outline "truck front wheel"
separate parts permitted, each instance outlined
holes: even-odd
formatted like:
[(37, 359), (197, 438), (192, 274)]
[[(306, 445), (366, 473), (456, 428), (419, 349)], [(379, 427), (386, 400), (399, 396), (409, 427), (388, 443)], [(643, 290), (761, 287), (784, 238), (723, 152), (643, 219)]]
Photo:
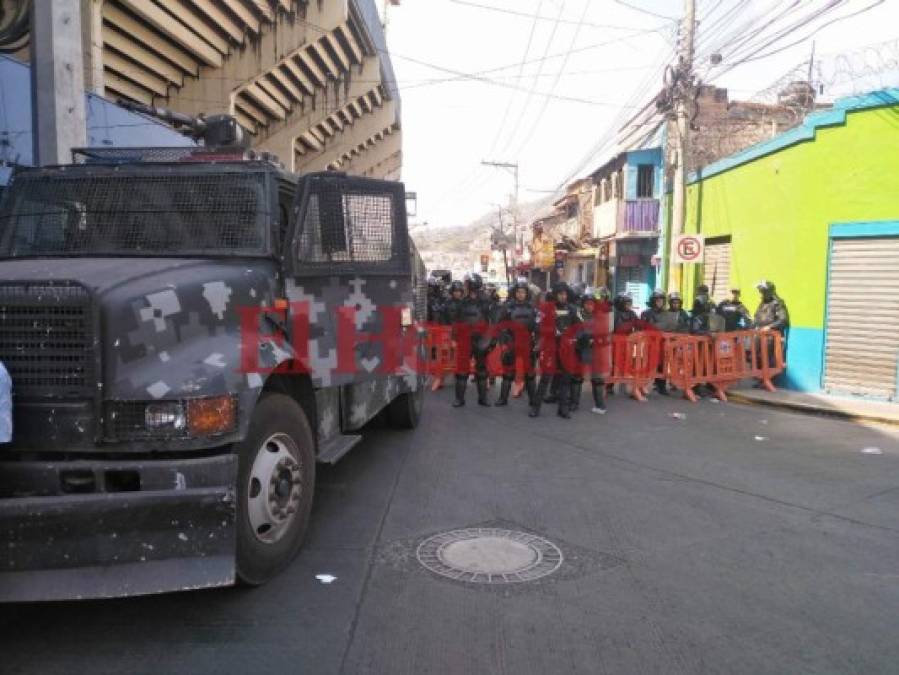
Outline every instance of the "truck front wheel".
[(237, 547), (237, 576), (241, 582), (251, 585), (263, 584), (287, 566), (298, 552), (307, 529), (314, 493), (315, 471), (314, 441), (311, 429), (302, 408), (291, 398), (282, 394), (263, 394), (255, 408), (247, 436), (239, 448)]

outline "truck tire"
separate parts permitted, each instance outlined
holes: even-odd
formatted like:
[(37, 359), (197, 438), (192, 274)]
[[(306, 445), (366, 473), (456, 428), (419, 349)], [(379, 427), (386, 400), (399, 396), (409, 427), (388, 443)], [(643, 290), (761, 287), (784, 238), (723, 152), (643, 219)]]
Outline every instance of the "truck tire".
[(264, 394), (255, 407), (247, 435), (239, 447), (238, 453), (236, 570), (239, 581), (248, 585), (261, 585), (273, 577), (290, 563), (300, 549), (309, 521), (315, 486), (315, 455), (313, 434), (303, 409), (289, 396), (276, 393)]
[(400, 394), (387, 407), (387, 418), (389, 426), (393, 428), (410, 430), (417, 427), (420, 419), (426, 387), (424, 381), (419, 381), (417, 391)]

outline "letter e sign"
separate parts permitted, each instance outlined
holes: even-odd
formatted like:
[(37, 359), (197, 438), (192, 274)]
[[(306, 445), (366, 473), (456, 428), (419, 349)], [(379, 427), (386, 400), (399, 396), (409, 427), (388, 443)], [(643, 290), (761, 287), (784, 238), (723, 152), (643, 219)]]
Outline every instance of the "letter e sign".
[(674, 241), (672, 260), (675, 264), (694, 264), (703, 262), (704, 246), (704, 239), (702, 235), (690, 234), (683, 234), (677, 236)]

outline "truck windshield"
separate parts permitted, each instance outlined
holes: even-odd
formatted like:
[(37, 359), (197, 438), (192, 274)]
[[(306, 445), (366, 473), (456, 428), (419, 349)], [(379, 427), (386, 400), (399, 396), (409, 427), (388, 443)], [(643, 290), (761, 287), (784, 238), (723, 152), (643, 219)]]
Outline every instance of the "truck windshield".
[(264, 254), (268, 203), (263, 173), (259, 172), (208, 174), (179, 172), (146, 175), (106, 172), (59, 170), (20, 174), (15, 179), (0, 208), (0, 255), (7, 257), (74, 255), (128, 255), (143, 256), (233, 254)]

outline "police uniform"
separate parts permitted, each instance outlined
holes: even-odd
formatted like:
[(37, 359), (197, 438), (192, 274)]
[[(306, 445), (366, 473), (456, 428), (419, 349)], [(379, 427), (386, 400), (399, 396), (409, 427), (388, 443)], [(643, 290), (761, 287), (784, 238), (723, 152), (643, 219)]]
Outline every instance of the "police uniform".
[[(740, 301), (733, 301), (732, 299), (723, 301), (718, 305), (718, 313), (723, 317), (726, 331), (737, 331), (749, 327), (752, 321), (752, 318), (746, 306)], [(737, 291), (737, 289), (732, 290)]]
[(465, 392), (469, 374), (469, 366), (468, 359), (463, 359), (465, 349), (459, 349), (459, 341), (468, 340), (468, 354), (475, 359), (475, 374), (479, 405), (490, 406), (487, 397), (487, 358), (492, 347), (489, 336), (490, 312), (490, 302), (481, 294), (482, 282), (479, 275), (472, 275), (467, 281), (467, 295), (460, 300), (453, 303), (448, 317), (455, 330), (458, 351), (454, 407), (462, 407), (465, 403)]
[[(535, 364), (535, 346), (537, 333), (538, 311), (531, 301), (530, 290), (527, 283), (518, 283), (514, 285), (506, 302), (502, 307), (499, 316), (499, 323), (515, 322), (527, 332), (527, 352), (525, 360), (525, 385), (528, 397), (529, 405), (533, 405), (536, 391), (534, 368)], [(511, 329), (504, 329), (499, 337), (505, 348), (502, 354), (503, 375), (497, 407), (508, 405), (508, 400), (515, 375), (516, 351), (521, 345), (516, 342), (515, 332)], [(524, 289), (528, 294), (524, 301), (519, 301), (516, 297), (518, 289)]]
[[(559, 417), (569, 418), (569, 402), (571, 382), (571, 373), (566, 370), (562, 356), (563, 340), (572, 338), (566, 333), (570, 327), (581, 322), (577, 308), (566, 300), (562, 302), (560, 296), (563, 291), (567, 294), (568, 289), (566, 284), (560, 283), (553, 288), (553, 293), (556, 300), (552, 307), (553, 313), (541, 313), (540, 322), (553, 321), (553, 326), (541, 325), (540, 330), (541, 348), (541, 363), (545, 370), (541, 377), (537, 392), (531, 405), (530, 416), (535, 417), (539, 414), (541, 404), (552, 381), (558, 386), (558, 411)], [(554, 369), (555, 373), (545, 371)], [(544, 343), (552, 340), (551, 344)]]
[(571, 410), (576, 410), (579, 406), (584, 378), (584, 369), (589, 368), (592, 393), (594, 404), (592, 412), (599, 414), (606, 414), (605, 397), (605, 380), (600, 368), (609, 367), (610, 363), (595, 363), (595, 351), (605, 347), (602, 343), (597, 344), (596, 338), (599, 337), (603, 340), (610, 340), (608, 316), (609, 304), (603, 302), (606, 312), (598, 311), (601, 303), (590, 296), (583, 296), (581, 303), (581, 315), (582, 321), (575, 334), (577, 354), (582, 369), (572, 375)]
[[(690, 316), (683, 308), (680, 294), (676, 292), (671, 292), (668, 297), (668, 312), (675, 314), (675, 325), (674, 332), (689, 332), (691, 323)], [(672, 309), (672, 302), (677, 302), (681, 305), (680, 309)]]
[[(631, 309), (626, 309), (627, 305), (631, 300), (630, 295), (624, 294), (616, 297), (614, 304), (614, 329), (616, 333), (623, 331), (633, 332), (635, 328), (634, 324), (638, 321), (638, 315)], [(630, 331), (627, 330), (630, 326)]]

